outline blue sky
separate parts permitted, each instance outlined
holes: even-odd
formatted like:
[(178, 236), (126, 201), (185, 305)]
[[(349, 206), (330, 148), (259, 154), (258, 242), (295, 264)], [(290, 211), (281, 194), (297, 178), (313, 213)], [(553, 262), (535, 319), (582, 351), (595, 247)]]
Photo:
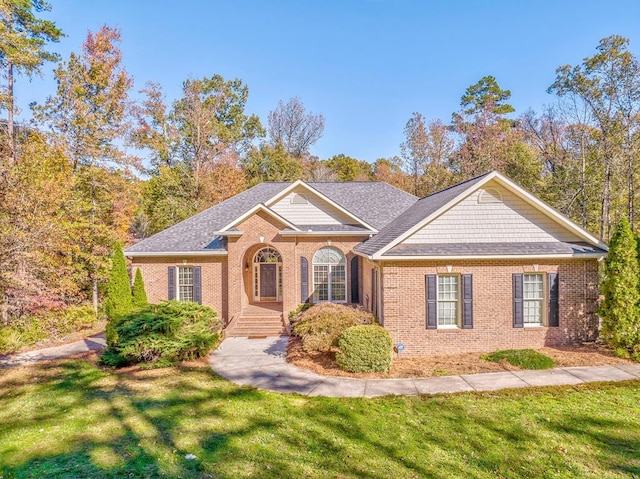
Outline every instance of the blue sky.
[[(136, 90), (149, 81), (161, 82), (170, 100), (179, 95), (182, 80), (220, 74), (226, 78), (241, 78), (250, 90), (247, 112), (258, 114), (263, 121), (279, 100), (299, 96), (309, 111), (324, 113), (327, 123), (324, 136), (311, 150), (323, 159), (341, 153), (369, 161), (398, 154), (404, 125), (415, 110), (429, 118), (449, 121), (465, 89), (485, 75), (494, 75), (502, 87), (512, 91), (512, 103), (520, 114), (530, 107), (537, 110), (555, 99), (545, 91), (553, 81), (555, 69), (562, 64), (576, 64), (594, 52), (600, 38), (616, 33), (630, 39), (632, 52), (640, 56), (640, 1), (522, 1), (459, 1), (358, 0), (238, 1), (195, 0), (180, 2), (164, 0), (49, 0), (54, 8), (47, 18), (53, 19), (68, 36), (52, 48), (64, 56), (79, 49), (89, 30), (96, 31), (103, 23), (122, 29), (124, 65), (134, 78)], [(45, 67), (45, 79), (21, 80), (16, 91), (25, 118), (31, 101), (41, 102), (56, 89), (51, 76), (52, 66)]]

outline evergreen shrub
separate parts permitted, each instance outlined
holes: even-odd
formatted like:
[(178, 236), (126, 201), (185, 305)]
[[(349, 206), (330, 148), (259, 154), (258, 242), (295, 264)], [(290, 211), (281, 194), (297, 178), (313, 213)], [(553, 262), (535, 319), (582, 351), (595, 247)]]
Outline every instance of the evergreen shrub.
[(138, 267), (135, 274), (134, 281), (132, 289), (132, 304), (133, 308), (145, 307), (148, 303), (148, 301), (145, 289), (144, 283), (141, 272)]
[(340, 351), (336, 354), (336, 362), (343, 370), (351, 372), (386, 372), (390, 369), (392, 362), (392, 340), (387, 330), (377, 325), (363, 325), (348, 328), (341, 334), (338, 340), (338, 347)]
[(298, 319), (293, 326), (294, 334), (301, 337), (305, 351), (310, 352), (326, 352), (336, 345), (338, 339), (344, 330), (353, 326), (375, 324), (375, 317), (362, 309), (333, 303), (322, 303), (313, 306), (300, 314)]
[(617, 226), (610, 242), (608, 255), (604, 263), (604, 273), (601, 285), (601, 292), (604, 298), (600, 306), (599, 314), (602, 319), (601, 338), (614, 349), (616, 355), (626, 357), (640, 355), (640, 311), (638, 304), (640, 300), (637, 244), (628, 221), (624, 217)]
[(105, 313), (110, 320), (123, 316), (131, 312), (132, 308), (132, 296), (129, 275), (126, 266), (126, 262), (121, 244), (117, 242), (112, 257), (112, 264), (106, 289), (106, 294), (104, 300), (104, 309)]
[(155, 367), (162, 367), (175, 364), (179, 361), (195, 359), (203, 356), (218, 343), (222, 326), (216, 312), (209, 307), (190, 302), (180, 302), (174, 300), (146, 306), (118, 319), (112, 321), (113, 334), (107, 336), (108, 348), (100, 360), (103, 365), (116, 367), (140, 363)]

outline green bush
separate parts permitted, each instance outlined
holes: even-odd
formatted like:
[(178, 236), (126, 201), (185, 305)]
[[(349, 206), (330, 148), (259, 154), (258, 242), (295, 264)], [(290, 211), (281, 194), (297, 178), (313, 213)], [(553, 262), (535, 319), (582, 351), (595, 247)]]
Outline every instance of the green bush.
[(634, 354), (640, 354), (640, 311), (637, 305), (640, 301), (639, 282), (638, 245), (626, 218), (622, 218), (616, 228), (611, 239), (607, 256), (604, 262), (604, 272), (600, 287), (604, 300), (600, 303), (599, 315), (602, 319), (601, 338), (616, 351), (622, 349), (627, 350), (627, 356)]
[(160, 304), (150, 304), (133, 312), (126, 316), (111, 321), (108, 330), (107, 340), (109, 347), (100, 360), (103, 365), (118, 367), (138, 363), (159, 367), (171, 365), (179, 361), (200, 358), (216, 345), (220, 337), (221, 323), (217, 318), (217, 314), (209, 307), (190, 302), (166, 301)]
[(23, 316), (14, 320), (7, 326), (0, 326), (0, 354), (10, 354), (25, 346), (31, 345), (47, 339), (59, 339), (70, 333), (87, 329), (96, 324), (98, 320), (91, 305), (74, 305), (61, 309), (54, 309), (42, 314)]
[(555, 363), (553, 359), (543, 354), (531, 349), (524, 349), (522, 350), (506, 350), (496, 351), (492, 353), (482, 355), (481, 358), (488, 361), (495, 362), (499, 362), (505, 360), (511, 365), (525, 369), (533, 369), (537, 370), (542, 369), (548, 369), (554, 367)]
[(130, 281), (126, 266), (126, 262), (121, 245), (118, 242), (112, 255), (112, 265), (106, 289), (106, 294), (104, 300), (104, 310), (109, 319), (115, 319), (130, 313), (133, 307)]
[(139, 268), (137, 268), (132, 289), (132, 306), (135, 308), (143, 307), (147, 305), (148, 301), (145, 289), (144, 283), (141, 272)]
[(360, 325), (367, 325), (375, 323), (375, 318), (369, 313), (361, 309), (332, 303), (322, 303), (309, 308), (301, 314), (293, 327), (294, 334), (301, 337), (305, 351), (309, 352), (320, 351), (329, 351), (336, 343), (343, 331), (350, 327)]
[(311, 303), (302, 303), (295, 309), (289, 313), (288, 318), (291, 325), (292, 325), (299, 321), (301, 314), (313, 306)]
[(339, 351), (336, 355), (337, 364), (344, 370), (351, 372), (386, 372), (390, 369), (392, 361), (392, 340), (387, 330), (377, 325), (364, 325), (347, 328), (340, 336), (338, 342)]

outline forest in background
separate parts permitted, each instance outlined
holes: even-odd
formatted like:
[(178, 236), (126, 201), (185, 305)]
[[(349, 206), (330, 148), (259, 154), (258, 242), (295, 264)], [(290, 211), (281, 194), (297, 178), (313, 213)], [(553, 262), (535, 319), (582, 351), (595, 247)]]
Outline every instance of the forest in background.
[[(180, 98), (167, 99), (160, 84), (134, 85), (121, 53), (120, 30), (108, 25), (88, 34), (80, 50), (63, 59), (55, 53), (55, 43), (65, 34), (40, 15), (51, 7), (43, 0), (0, 0), (0, 67), (4, 84), (0, 91), (0, 106), (3, 116), (0, 139), (0, 316), (2, 324), (54, 309), (91, 302), (98, 307), (110, 264), (110, 254), (117, 242), (132, 244), (263, 181), (328, 181), (381, 180), (421, 197), (491, 170), (500, 171), (606, 242), (618, 220), (627, 218), (635, 232), (640, 224), (637, 211), (640, 147), (640, 64), (629, 48), (629, 39), (614, 35), (600, 40), (580, 64), (559, 66), (549, 90), (556, 100), (542, 111), (516, 111), (509, 103), (511, 92), (487, 75), (461, 93), (460, 108), (447, 119), (430, 118), (427, 112), (414, 112), (407, 120), (398, 156), (367, 162), (337, 151), (331, 159), (313, 156), (309, 150), (323, 135), (325, 116), (307, 111), (299, 98), (282, 99), (264, 120), (245, 110), (250, 88), (240, 79), (226, 79), (212, 71), (210, 77), (184, 80)], [(44, 63), (56, 62), (54, 73), (57, 88), (43, 104), (32, 104), (32, 120), (22, 123), (15, 113), (14, 85), (40, 73)]]

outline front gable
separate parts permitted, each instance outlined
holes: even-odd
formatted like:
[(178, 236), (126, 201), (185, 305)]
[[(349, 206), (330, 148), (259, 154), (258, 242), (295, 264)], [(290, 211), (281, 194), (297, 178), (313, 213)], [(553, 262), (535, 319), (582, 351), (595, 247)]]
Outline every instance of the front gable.
[(402, 241), (400, 244), (482, 243), (537, 242), (577, 242), (584, 240), (562, 225), (521, 197), (501, 185), (495, 180), (491, 180)]
[(353, 220), (343, 213), (304, 187), (299, 186), (271, 205), (270, 208), (284, 218), (297, 225), (340, 225), (352, 224)]

